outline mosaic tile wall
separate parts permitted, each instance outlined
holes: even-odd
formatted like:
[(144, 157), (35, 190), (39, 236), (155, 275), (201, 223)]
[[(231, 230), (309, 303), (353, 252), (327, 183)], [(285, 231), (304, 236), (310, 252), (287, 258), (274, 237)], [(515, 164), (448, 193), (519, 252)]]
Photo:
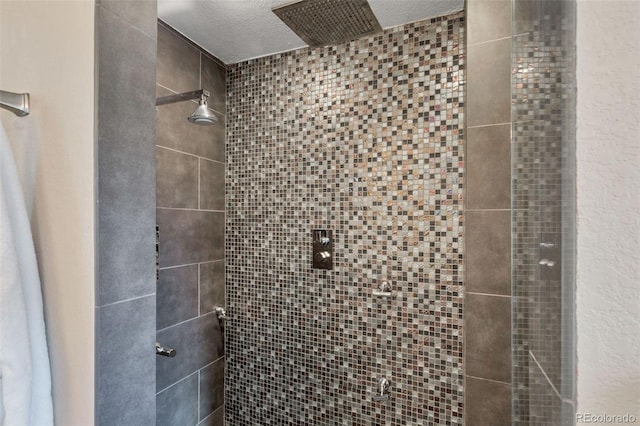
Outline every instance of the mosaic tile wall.
[(573, 324), (575, 239), (575, 133), (575, 29), (573, 12), (575, 5), (573, 1), (551, 2), (533, 2), (526, 14), (530, 21), (530, 30), (514, 38), (512, 46), (513, 73), (512, 78), (513, 150), (512, 169), (513, 301), (513, 389), (514, 425), (549, 425), (574, 424), (574, 361)]
[[(390, 29), (378, 35), (331, 47), (299, 50), (231, 65), (227, 73), (226, 276), (229, 319), (226, 332), (227, 357), (226, 420), (228, 425), (368, 425), (461, 424), (463, 416), (463, 370), (462, 359), (464, 124), (464, 22), (462, 13)], [(332, 229), (335, 237), (334, 271), (311, 270), (311, 230), (319, 228)], [(391, 380), (390, 402), (372, 402), (379, 376)], [(392, 298), (375, 298), (371, 292), (383, 280), (389, 280), (395, 288)]]

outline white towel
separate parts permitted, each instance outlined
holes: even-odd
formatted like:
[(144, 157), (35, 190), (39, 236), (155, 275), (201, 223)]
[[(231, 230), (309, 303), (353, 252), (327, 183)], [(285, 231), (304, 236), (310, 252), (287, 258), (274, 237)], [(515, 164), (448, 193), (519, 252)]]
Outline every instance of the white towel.
[(50, 367), (46, 341), (41, 290), (30, 225), (12, 153), (4, 128), (0, 125), (0, 181), (1, 185), (0, 204), (0, 423), (4, 426), (53, 426)]

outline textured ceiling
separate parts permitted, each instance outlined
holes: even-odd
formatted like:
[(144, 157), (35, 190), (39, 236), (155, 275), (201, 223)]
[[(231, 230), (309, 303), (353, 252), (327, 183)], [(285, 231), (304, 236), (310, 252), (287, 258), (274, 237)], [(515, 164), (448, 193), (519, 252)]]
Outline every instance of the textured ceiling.
[[(287, 0), (158, 0), (158, 14), (160, 18), (188, 38), (226, 63), (234, 63), (248, 59), (291, 50), (307, 45), (272, 12), (271, 8), (291, 2)], [(462, 10), (464, 5), (464, 0), (369, 0), (370, 5), (382, 27), (386, 28), (448, 14)]]

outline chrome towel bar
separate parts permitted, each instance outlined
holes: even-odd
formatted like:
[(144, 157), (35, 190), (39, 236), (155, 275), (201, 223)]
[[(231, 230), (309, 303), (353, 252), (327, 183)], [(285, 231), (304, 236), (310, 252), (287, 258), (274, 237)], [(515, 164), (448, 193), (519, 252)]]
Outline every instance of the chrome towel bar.
[(0, 107), (8, 110), (12, 112), (19, 117), (23, 117), (29, 115), (30, 111), (30, 97), (28, 93), (16, 93), (0, 90)]

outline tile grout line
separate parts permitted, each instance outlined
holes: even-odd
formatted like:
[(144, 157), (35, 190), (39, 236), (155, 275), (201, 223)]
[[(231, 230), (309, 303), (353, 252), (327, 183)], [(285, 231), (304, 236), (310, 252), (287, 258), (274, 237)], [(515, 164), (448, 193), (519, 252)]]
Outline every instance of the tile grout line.
[(157, 82), (156, 81), (156, 85), (175, 94), (179, 93), (177, 92), (172, 89)]
[(551, 387), (556, 395), (562, 402), (567, 403), (574, 405), (573, 401), (569, 399), (563, 398), (556, 388), (555, 386), (545, 371), (540, 364), (531, 350), (529, 350), (529, 354)]
[(208, 419), (218, 412), (220, 410), (224, 408), (225, 406), (225, 402), (222, 402), (224, 403), (214, 410), (202, 420), (199, 420), (199, 424)]
[(511, 385), (511, 383), (502, 381), (485, 378), (474, 376), (473, 375), (465, 374), (466, 377), (472, 378), (474, 379), (486, 381), (500, 384)]
[(156, 396), (165, 391), (175, 386), (184, 381), (195, 374), (199, 372), (199, 371), (192, 373), (178, 380), (167, 386), (159, 391), (156, 392)]
[(192, 208), (184, 208), (164, 207), (158, 207), (157, 205), (156, 209), (161, 210), (165, 210), (184, 211), (205, 212), (222, 213), (226, 212), (224, 211), (226, 210), (212, 210), (208, 209)]
[(210, 315), (214, 314), (214, 312), (213, 311), (202, 315), (193, 317), (188, 319), (171, 325), (157, 330), (156, 333), (162, 332), (174, 327), (185, 324), (185, 323), (203, 318)]
[(158, 268), (161, 270), (165, 270), (178, 268), (183, 267), (192, 266), (209, 263), (220, 262), (226, 260), (223, 258), (219, 259), (217, 259), (200, 262), (196, 262), (184, 264), (175, 265)]
[(204, 160), (219, 164), (221, 164), (225, 165), (227, 163), (216, 160), (211, 159), (206, 157), (200, 156), (196, 154), (190, 153), (173, 148), (160, 145), (156, 144), (155, 146), (158, 148), (164, 149), (182, 154), (198, 158)]
[(483, 212), (488, 211), (505, 212), (509, 212), (513, 210), (511, 209), (481, 209), (477, 208), (471, 209), (473, 208), (468, 208), (464, 210), (466, 211), (464, 212)]
[(467, 126), (467, 129), (486, 128), (488, 127), (503, 126), (511, 125), (514, 122), (509, 122), (511, 121), (507, 122), (493, 123), (488, 124), (476, 125), (471, 126)]
[(495, 42), (500, 41), (502, 41), (510, 39), (514, 36), (510, 35), (508, 36), (502, 37), (494, 39), (484, 41), (475, 43), (471, 43), (467, 45), (467, 48), (469, 48), (473, 46), (477, 46)]
[(149, 297), (154, 296), (156, 295), (155, 291), (154, 293), (150, 293), (145, 295), (135, 297), (117, 301), (115, 302), (108, 303), (103, 305), (96, 305), (95, 308), (101, 308), (115, 305), (128, 302), (137, 300)]
[(474, 292), (468, 291), (464, 293), (466, 294), (479, 295), (483, 296), (498, 297), (506, 298), (510, 298), (513, 296), (509, 295), (505, 295), (488, 293)]

